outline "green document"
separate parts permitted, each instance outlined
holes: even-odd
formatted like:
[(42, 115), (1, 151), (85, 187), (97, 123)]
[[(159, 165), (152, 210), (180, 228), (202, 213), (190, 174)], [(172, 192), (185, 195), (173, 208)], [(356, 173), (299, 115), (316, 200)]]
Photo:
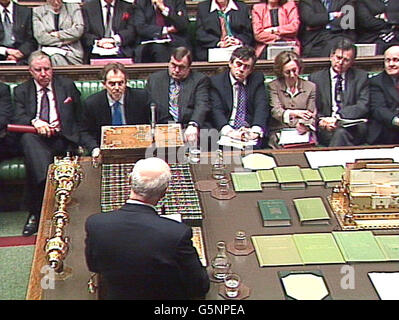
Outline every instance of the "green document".
[(295, 206), (300, 220), (302, 224), (327, 224), (330, 218), (328, 213), (321, 198), (319, 197), (315, 197), (313, 198), (298, 198), (293, 200)]
[(304, 179), (302, 175), (301, 170), (299, 166), (282, 166), (280, 167), (276, 167), (272, 169), (274, 170), (278, 183), (283, 183), (304, 182)]
[(381, 236), (375, 236), (375, 238), (380, 246), (386, 257), (388, 261), (399, 261), (399, 235), (385, 235)]
[(387, 260), (376, 239), (371, 231), (344, 231), (340, 232), (333, 232), (333, 235), (344, 257), (347, 262), (364, 262), (385, 261)]
[(344, 172), (344, 168), (341, 166), (327, 166), (325, 167), (319, 167), (318, 169), (322, 178), (325, 183), (341, 181), (342, 179), (342, 175)]
[(263, 223), (264, 226), (287, 226), (291, 225), (291, 217), (286, 204), (285, 200), (279, 199), (273, 199), (271, 200), (258, 200), (258, 205)]
[(298, 250), (302, 260), (304, 264), (324, 264), (345, 263), (345, 259), (344, 259), (338, 246), (332, 234), (330, 233), (313, 233), (311, 234), (294, 234), (293, 237)]
[(266, 170), (259, 170), (255, 173), (257, 173), (258, 179), (262, 186), (279, 186), (279, 184), (276, 177), (273, 169), (270, 169)]
[(253, 191), (262, 191), (262, 188), (257, 176), (256, 172), (232, 172), (231, 175), (234, 188), (236, 192)]
[(275, 235), (273, 236), (251, 236), (252, 240), (258, 260), (260, 267), (269, 266), (297, 265), (301, 265), (303, 264), (300, 256), (298, 252), (294, 241), (292, 235)]
[(301, 172), (306, 184), (311, 185), (320, 185), (324, 184), (323, 180), (320, 174), (319, 170), (315, 169), (307, 168), (301, 168)]

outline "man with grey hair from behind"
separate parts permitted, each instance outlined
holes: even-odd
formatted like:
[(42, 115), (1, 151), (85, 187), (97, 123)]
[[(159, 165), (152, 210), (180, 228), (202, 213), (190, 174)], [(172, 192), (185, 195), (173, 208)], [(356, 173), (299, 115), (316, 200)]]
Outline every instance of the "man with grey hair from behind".
[(165, 300), (176, 299), (190, 299), (203, 297), (209, 291), (209, 279), (205, 269), (201, 264), (196, 250), (192, 244), (192, 229), (183, 223), (159, 216), (154, 207), (160, 199), (164, 196), (171, 178), (171, 172), (167, 163), (158, 158), (147, 158), (137, 162), (130, 176), (131, 182), (130, 196), (125, 205), (118, 210), (108, 213), (101, 213), (90, 216), (86, 222), (86, 261), (90, 271), (101, 274), (106, 293), (105, 298), (122, 300), (139, 299)]

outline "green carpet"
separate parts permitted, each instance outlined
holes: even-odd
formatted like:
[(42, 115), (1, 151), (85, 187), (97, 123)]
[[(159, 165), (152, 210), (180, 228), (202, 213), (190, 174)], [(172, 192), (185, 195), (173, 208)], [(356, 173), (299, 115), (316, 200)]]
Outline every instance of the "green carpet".
[(0, 237), (15, 236), (20, 236), (22, 235), (22, 231), (28, 215), (29, 214), (25, 211), (14, 211), (10, 212), (0, 212)]
[(24, 300), (26, 296), (34, 250), (35, 246), (19, 246), (15, 247), (4, 247), (0, 248), (0, 300)]

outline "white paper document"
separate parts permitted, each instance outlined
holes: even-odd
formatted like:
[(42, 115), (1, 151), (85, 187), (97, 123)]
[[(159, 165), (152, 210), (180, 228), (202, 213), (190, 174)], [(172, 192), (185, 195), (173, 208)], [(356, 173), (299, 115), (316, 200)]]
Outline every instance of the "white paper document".
[(399, 272), (369, 272), (368, 275), (381, 300), (399, 300)]
[(41, 48), (41, 52), (42, 51), (48, 55), (51, 56), (55, 54), (58, 54), (64, 56), (67, 54), (67, 51), (63, 49), (55, 47), (50, 47), (44, 46)]
[(119, 51), (119, 47), (115, 47), (110, 49), (107, 49), (99, 47), (95, 44), (93, 47), (92, 52), (93, 54), (97, 54), (101, 56), (106, 56), (117, 55)]
[(347, 163), (352, 163), (359, 159), (393, 159), (394, 162), (399, 162), (399, 147), (392, 148), (377, 148), (337, 150), (325, 151), (309, 151), (305, 152), (305, 155), (311, 168), (316, 169), (323, 166), (331, 166), (340, 165), (345, 167)]
[(304, 143), (308, 143), (310, 139), (310, 133), (309, 131), (304, 133), (305, 134), (299, 134), (297, 130), (295, 128), (291, 129), (285, 129), (281, 130), (280, 135), (279, 143), (280, 145), (291, 144)]
[(231, 137), (226, 136), (222, 135), (217, 143), (220, 145), (234, 147), (242, 150), (249, 146), (254, 146), (257, 144), (257, 140), (243, 141), (231, 138)]
[(146, 44), (150, 44), (154, 43), (158, 44), (162, 44), (171, 42), (171, 40), (168, 36), (168, 38), (162, 39), (157, 39), (142, 41), (141, 43), (142, 45)]

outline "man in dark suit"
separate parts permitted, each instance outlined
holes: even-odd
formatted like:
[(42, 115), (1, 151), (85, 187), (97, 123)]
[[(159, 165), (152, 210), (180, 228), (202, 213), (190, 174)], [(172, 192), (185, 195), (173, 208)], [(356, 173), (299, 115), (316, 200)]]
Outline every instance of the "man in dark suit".
[(125, 125), (150, 124), (150, 117), (149, 96), (146, 90), (127, 87), (127, 74), (123, 65), (119, 63), (110, 63), (103, 68), (102, 75), (102, 81), (105, 89), (88, 97), (84, 102), (83, 109), (81, 132), (82, 143), (95, 158), (99, 156), (100, 152), (101, 127), (112, 125)]
[(174, 122), (181, 123), (185, 128), (184, 137), (186, 141), (194, 143), (198, 138), (199, 130), (203, 125), (207, 114), (209, 110), (209, 95), (208, 91), (209, 87), (209, 78), (205, 75), (199, 72), (192, 71), (191, 66), (192, 58), (191, 51), (184, 47), (179, 47), (174, 50), (172, 54), (168, 65), (168, 69), (151, 74), (148, 81), (147, 88), (151, 97), (151, 101), (156, 104), (157, 112), (157, 123), (163, 123)]
[(388, 47), (399, 44), (399, 18), (398, 20), (399, 13), (399, 9), (393, 7), (399, 5), (397, 0), (364, 0), (356, 2), (356, 23), (357, 43), (367, 43), (371, 44), (375, 43), (377, 46), (376, 54), (383, 54)]
[(264, 83), (264, 74), (253, 69), (256, 62), (256, 55), (254, 49), (247, 47), (241, 47), (233, 51), (229, 64), (229, 70), (211, 77), (210, 98), (211, 105), (210, 120), (213, 125), (221, 134), (240, 140), (244, 136), (245, 139), (255, 141), (261, 146), (267, 133), (267, 127), (270, 114), (269, 107), (268, 98)]
[(136, 62), (168, 62), (173, 48), (183, 46), (190, 48), (189, 37), (187, 31), (189, 22), (187, 14), (186, 5), (184, 0), (137, 0), (134, 11), (134, 18), (135, 24), (139, 37), (139, 42), (157, 40), (164, 41), (164, 43), (155, 43), (141, 44), (137, 47), (136, 54)]
[(80, 94), (73, 82), (65, 78), (54, 76), (50, 59), (48, 55), (40, 51), (34, 51), (29, 58), (29, 72), (33, 78), (19, 85), (14, 89), (15, 115), (14, 123), (24, 125), (31, 125), (36, 129), (36, 133), (23, 133), (20, 140), (25, 160), (29, 190), (28, 209), (30, 214), (23, 231), (23, 236), (29, 236), (37, 231), (46, 177), (49, 164), (53, 163), (54, 156), (64, 154), (69, 151), (73, 152), (79, 143), (79, 134), (80, 130), (78, 119), (80, 112)]
[(395, 144), (399, 143), (399, 46), (392, 46), (384, 53), (384, 62), (385, 70), (370, 80), (370, 122), (368, 136), (368, 144)]
[(353, 0), (301, 0), (299, 3), (299, 8), (301, 24), (299, 36), (303, 49), (302, 55), (306, 57), (325, 57), (329, 55), (332, 46), (343, 37), (354, 40), (354, 30), (351, 30), (351, 18), (354, 24), (354, 17), (345, 17), (346, 11), (344, 6), (354, 6)]
[(0, 60), (9, 60), (14, 61), (18, 64), (26, 64), (28, 58), (31, 52), (33, 52), (37, 47), (37, 43), (34, 38), (32, 28), (32, 12), (31, 8), (19, 5), (9, 0), (0, 0)]
[(197, 11), (196, 26), (196, 41), (195, 52), (197, 60), (204, 61), (208, 61), (208, 48), (227, 47), (234, 45), (244, 45), (253, 46), (253, 41), (252, 24), (250, 18), (250, 13), (247, 5), (243, 2), (231, 0), (223, 0), (217, 1), (213, 0), (210, 0), (199, 3)]
[(113, 212), (96, 214), (89, 217), (86, 222), (86, 260), (89, 270), (100, 274), (104, 282), (107, 294), (105, 298), (125, 300), (136, 299), (146, 299), (159, 300), (201, 298), (209, 291), (209, 280), (206, 270), (201, 264), (196, 250), (192, 244), (192, 233), (191, 228), (184, 224), (158, 215), (154, 207), (164, 195), (171, 177), (170, 167), (160, 158), (147, 158), (137, 162), (130, 176), (131, 190), (129, 198), (122, 208)]
[(330, 56), (331, 68), (315, 72), (310, 75), (309, 80), (315, 83), (317, 87), (316, 92), (316, 105), (318, 112), (318, 123), (317, 134), (319, 144), (326, 146), (333, 146), (358, 145), (364, 143), (367, 127), (365, 123), (360, 124), (346, 128), (339, 125), (338, 119), (360, 119), (368, 117), (369, 92), (369, 84), (367, 71), (351, 68), (356, 56), (356, 47), (350, 40), (344, 39), (336, 44), (332, 49)]
[(14, 111), (12, 106), (10, 89), (9, 86), (3, 83), (0, 83), (0, 151), (0, 160), (7, 158), (13, 155), (15, 150), (18, 147), (12, 143), (10, 134), (7, 133), (7, 125), (12, 122), (13, 111)]
[[(82, 8), (82, 11), (85, 24), (85, 30), (82, 37), (82, 43), (88, 55), (88, 59), (95, 58), (107, 58), (111, 57), (126, 58), (133, 58), (136, 38), (136, 33), (133, 21), (133, 9), (132, 5), (122, 0), (95, 0), (85, 2)], [(116, 54), (102, 56), (91, 52), (95, 46), (101, 49), (117, 50)]]

